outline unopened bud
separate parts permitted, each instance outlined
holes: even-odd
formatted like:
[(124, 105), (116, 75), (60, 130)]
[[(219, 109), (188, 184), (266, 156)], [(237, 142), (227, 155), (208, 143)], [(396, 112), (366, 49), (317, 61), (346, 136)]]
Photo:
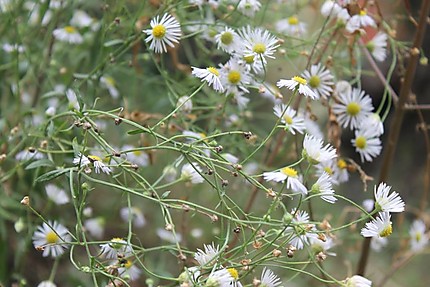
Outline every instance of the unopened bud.
[(30, 205), (30, 200), (29, 196), (24, 196), (24, 198), (22, 199), (20, 203), (23, 205), (28, 206)]

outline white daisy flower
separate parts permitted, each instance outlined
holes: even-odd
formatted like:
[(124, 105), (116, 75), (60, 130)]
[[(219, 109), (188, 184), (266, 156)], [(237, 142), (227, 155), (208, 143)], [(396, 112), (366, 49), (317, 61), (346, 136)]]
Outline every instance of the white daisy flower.
[(90, 235), (97, 239), (102, 239), (104, 235), (105, 229), (105, 221), (103, 217), (94, 217), (96, 218), (91, 218), (84, 221), (84, 226), (86, 231), (88, 231)]
[(388, 186), (386, 183), (382, 182), (377, 186), (379, 187), (374, 186), (375, 207), (378, 211), (391, 212), (397, 213), (399, 212), (403, 212), (405, 208), (405, 204), (398, 193), (394, 191), (390, 194), (391, 186)]
[(125, 279), (127, 279), (131, 281), (137, 280), (140, 276), (142, 272), (133, 262), (131, 259), (126, 259), (126, 261), (125, 263), (121, 263), (121, 267), (118, 268), (118, 272), (119, 276)]
[(58, 205), (63, 205), (69, 202), (70, 200), (68, 194), (62, 189), (53, 184), (48, 184), (45, 186), (45, 190), (48, 197), (50, 199), (55, 203)]
[(261, 3), (257, 0), (239, 0), (239, 4), (237, 6), (237, 10), (244, 14), (246, 16), (250, 17), (254, 17), (256, 12), (258, 12), (259, 11), (261, 7)]
[(285, 87), (293, 91), (297, 91), (301, 94), (314, 100), (314, 99), (318, 99), (318, 95), (310, 88), (306, 80), (303, 78), (299, 76), (295, 76), (289, 80), (281, 79), (277, 82), (277, 86), (280, 88)]
[(187, 96), (183, 96), (179, 98), (176, 104), (176, 108), (178, 108), (178, 111), (183, 113), (188, 114), (192, 112), (193, 106), (192, 100)]
[(303, 143), (303, 147), (302, 156), (307, 159), (308, 162), (312, 164), (316, 164), (327, 161), (333, 159), (337, 157), (335, 149), (329, 144), (323, 146), (324, 142), (320, 139), (313, 137), (312, 135), (306, 134)]
[(216, 261), (217, 257), (218, 257), (220, 252), (218, 244), (215, 248), (215, 246), (213, 242), (211, 243), (213, 244), (209, 245), (204, 244), (204, 251), (198, 248), (196, 254), (195, 252), (194, 258), (199, 264), (201, 266), (210, 265), (208, 264), (213, 265)]
[(371, 249), (375, 251), (376, 252), (380, 252), (388, 243), (388, 239), (385, 237), (372, 237), (371, 240), (370, 245)]
[(144, 150), (136, 149), (137, 148), (131, 145), (124, 145), (122, 148), (125, 154), (128, 161), (139, 166), (144, 167), (149, 165), (150, 161), (149, 155)]
[(212, 270), (211, 274), (208, 277), (204, 286), (217, 287), (228, 287), (234, 279), (230, 273), (227, 269), (223, 268), (224, 269), (216, 270)]
[(285, 182), (283, 181), (287, 180), (286, 188), (290, 188), (293, 192), (299, 192), (305, 195), (308, 193), (307, 189), (303, 184), (301, 180), (301, 176), (299, 176), (297, 171), (294, 169), (289, 167), (285, 167), (283, 168), (282, 168), (278, 171), (271, 172), (267, 172), (263, 173), (263, 176), (266, 181)]
[(305, 34), (306, 32), (306, 23), (300, 22), (297, 16), (292, 16), (288, 18), (280, 20), (275, 23), (275, 30), (280, 33), (291, 36), (301, 36)]
[(384, 132), (384, 128), (383, 123), (380, 117), (377, 113), (372, 113), (362, 121), (360, 127), (359, 125), (359, 129), (364, 130), (368, 130), (366, 129), (372, 130), (375, 135), (378, 136), (382, 135)]
[(257, 28), (253, 29), (248, 26), (238, 32), (242, 38), (243, 42), (243, 55), (246, 57), (257, 57), (252, 59), (258, 61), (265, 63), (265, 58), (275, 58), (274, 54), (279, 46), (277, 38), (269, 33), (268, 31), (261, 28)]
[(364, 119), (366, 119), (371, 113), (373, 109), (372, 100), (369, 95), (365, 94), (365, 92), (354, 87), (350, 93), (339, 93), (338, 100), (339, 102), (333, 105), (333, 111), (336, 115), (338, 121), (340, 125), (345, 128), (349, 126), (350, 129), (354, 129), (359, 127)]
[(188, 181), (194, 184), (202, 183), (204, 182), (204, 178), (200, 175), (202, 173), (202, 169), (200, 167), (197, 163), (193, 162), (194, 163), (187, 163), (182, 166), (181, 173), (181, 179), (185, 181)]
[(251, 77), (246, 67), (238, 62), (235, 58), (230, 59), (225, 65), (221, 66), (220, 73), (220, 78), (222, 86), (226, 89), (227, 94), (231, 93), (235, 94), (240, 90), (244, 92), (249, 93), (249, 92), (245, 86), (251, 84)]
[(34, 234), (32, 238), (34, 247), (38, 249), (41, 248), (43, 249), (43, 257), (46, 257), (50, 255), (53, 257), (61, 256), (64, 252), (64, 248), (65, 249), (69, 248), (66, 242), (70, 242), (71, 240), (68, 229), (61, 224), (55, 221), (48, 221), (49, 224), (45, 223), (38, 227)]
[(72, 26), (66, 26), (62, 28), (58, 28), (53, 31), (53, 36), (60, 41), (69, 43), (70, 44), (80, 44), (82, 43), (84, 39), (83, 38), (76, 28)]
[(320, 64), (316, 65), (312, 65), (310, 69), (305, 71), (301, 76), (308, 82), (308, 86), (314, 91), (318, 98), (322, 97), (322, 98), (326, 99), (330, 96), (333, 91), (332, 85), (334, 85), (333, 78), (332, 74), (323, 65)]
[(348, 94), (352, 92), (352, 87), (350, 83), (346, 81), (342, 80), (340, 81), (338, 81), (335, 86), (335, 93), (338, 97), (341, 94)]
[(174, 43), (178, 43), (181, 35), (181, 31), (179, 22), (172, 16), (166, 13), (162, 16), (161, 20), (159, 15), (152, 19), (150, 23), (151, 29), (141, 31), (145, 33), (149, 36), (145, 40), (146, 43), (151, 42), (149, 49), (154, 50), (155, 53), (166, 53), (167, 49), (166, 44), (171, 47), (174, 47)]
[(310, 238), (318, 238), (317, 234), (310, 232), (316, 230), (314, 225), (309, 223), (309, 214), (305, 211), (300, 211), (292, 210), (291, 214), (295, 215), (292, 220), (292, 226), (288, 226), (285, 231), (285, 235), (289, 237), (289, 243), (297, 249), (299, 250), (304, 248), (305, 245), (310, 245)]
[(120, 238), (112, 238), (108, 243), (102, 244), (100, 245), (101, 249), (101, 255), (108, 259), (117, 259), (119, 254), (122, 257), (128, 257), (132, 256), (132, 247), (124, 240)]
[(367, 237), (388, 237), (392, 232), (392, 224), (390, 220), (391, 216), (389, 212), (380, 212), (378, 217), (370, 222), (366, 223), (364, 228), (362, 228), (361, 233), (362, 236)]
[(199, 133), (187, 130), (185, 130), (181, 133), (185, 136), (186, 136), (187, 142), (192, 143), (196, 142), (197, 141), (206, 141), (206, 139), (207, 135), (204, 133)]
[(285, 126), (285, 130), (287, 130), (292, 133), (291, 134), (295, 135), (296, 131), (302, 135), (305, 129), (304, 119), (300, 116), (298, 116), (296, 111), (293, 109), (289, 107), (284, 104), (279, 104), (274, 106), (273, 111), (274, 109), (274, 114), (279, 118), (281, 118), (281, 122), (286, 125)]
[(216, 45), (217, 43), (217, 48), (222, 50), (230, 54), (234, 52), (237, 49), (238, 41), (240, 41), (239, 35), (232, 29), (228, 27), (225, 27), (223, 31), (219, 32), (215, 37)]
[(264, 287), (276, 287), (282, 284), (282, 282), (280, 278), (272, 271), (270, 269), (264, 268), (261, 275), (261, 282), (259, 286)]
[(355, 31), (365, 27), (371, 26), (372, 27), (376, 27), (376, 23), (373, 18), (372, 18), (368, 15), (366, 10), (362, 10), (357, 14), (352, 16), (346, 24), (346, 30), (351, 33), (355, 32)]
[(139, 228), (143, 227), (146, 223), (146, 220), (142, 212), (138, 207), (133, 206), (131, 207), (124, 207), (120, 209), (120, 214), (123, 221), (127, 222), (131, 220), (134, 227)]
[(375, 133), (376, 130), (367, 129), (365, 130), (359, 129), (355, 131), (355, 138), (351, 140), (352, 145), (356, 148), (356, 152), (360, 153), (360, 157), (362, 162), (366, 161), (370, 162), (381, 153), (382, 147), (382, 143)]
[(372, 282), (364, 277), (363, 277), (359, 275), (355, 275), (350, 278), (348, 278), (344, 281), (345, 285), (343, 286), (348, 287), (370, 287), (372, 286)]
[(112, 97), (113, 99), (117, 99), (119, 96), (119, 92), (117, 88), (116, 87), (116, 83), (114, 79), (112, 77), (108, 76), (102, 76), (100, 79), (101, 86), (106, 89), (107, 89), (109, 93)]
[(331, 178), (328, 173), (324, 172), (323, 173), (318, 179), (317, 182), (312, 185), (310, 192), (312, 193), (319, 194), (323, 200), (324, 200), (329, 203), (334, 203), (337, 199), (337, 198), (333, 196), (334, 192), (332, 185)]
[(47, 280), (48, 281), (43, 281), (38, 284), (37, 287), (57, 287), (57, 285), (51, 281)]
[(316, 165), (317, 170), (316, 171), (316, 175), (321, 176), (324, 172), (328, 174), (330, 177), (333, 185), (337, 185), (341, 183), (347, 182), (349, 178), (349, 176), (347, 168), (347, 163), (342, 159), (335, 159), (327, 161), (321, 162), (320, 163)]
[(215, 91), (220, 92), (224, 92), (224, 88), (221, 83), (220, 78), (220, 73), (217, 69), (213, 67), (209, 67), (205, 69), (198, 68), (196, 67), (192, 67), (192, 74), (196, 77), (201, 79), (201, 81), (206, 81), (210, 87), (211, 85)]
[(379, 31), (371, 40), (366, 43), (366, 47), (372, 55), (377, 61), (381, 62), (385, 60), (387, 56), (387, 41), (388, 37), (387, 34)]
[(419, 220), (414, 220), (409, 231), (410, 238), (410, 242), (411, 250), (414, 252), (419, 252), (423, 250), (425, 248), (429, 241), (429, 236), (426, 232), (426, 227), (425, 223), (421, 220), (417, 219)]
[(336, 17), (337, 15), (340, 11), (342, 9), (341, 6), (334, 1), (332, 0), (327, 0), (329, 1), (325, 1), (321, 8), (321, 13), (324, 17), (328, 17), (331, 16)]

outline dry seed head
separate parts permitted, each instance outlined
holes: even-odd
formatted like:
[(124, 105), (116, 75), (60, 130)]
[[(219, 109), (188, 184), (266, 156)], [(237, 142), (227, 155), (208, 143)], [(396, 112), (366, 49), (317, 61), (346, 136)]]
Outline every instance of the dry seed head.
[(259, 241), (254, 241), (253, 243), (253, 247), (256, 249), (260, 249), (262, 247), (262, 243)]
[(275, 257), (279, 257), (282, 253), (282, 251), (277, 249), (274, 249), (272, 252), (273, 256)]
[(165, 226), (165, 230), (170, 231), (174, 230), (173, 229), (173, 225), (171, 224), (166, 224)]
[(320, 262), (324, 261), (327, 257), (327, 255), (322, 252), (319, 252), (319, 253), (315, 255), (315, 259), (319, 262)]

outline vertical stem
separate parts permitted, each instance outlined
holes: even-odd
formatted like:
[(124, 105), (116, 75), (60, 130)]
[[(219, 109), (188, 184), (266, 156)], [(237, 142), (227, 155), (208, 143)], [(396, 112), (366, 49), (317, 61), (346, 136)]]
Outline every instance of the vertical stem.
[[(427, 18), (430, 11), (430, 0), (423, 0), (420, 10), (421, 12), (417, 29), (412, 47), (410, 51), (410, 57), (399, 95), (398, 103), (390, 129), (390, 132), (383, 156), (383, 160), (379, 178), (379, 182), (385, 181), (387, 180), (389, 171), (391, 166), (399, 136), (401, 127), (403, 120), (405, 108), (405, 104), (409, 97), (411, 88), (415, 74), (418, 61), (420, 48), (422, 44), (427, 24)], [(357, 275), (364, 275), (369, 255), (371, 238), (366, 238), (363, 242), (361, 255), (357, 271)]]

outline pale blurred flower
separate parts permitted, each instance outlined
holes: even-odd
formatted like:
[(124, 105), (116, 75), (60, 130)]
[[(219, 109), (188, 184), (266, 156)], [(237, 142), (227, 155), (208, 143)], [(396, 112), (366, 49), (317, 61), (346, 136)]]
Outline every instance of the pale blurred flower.
[(58, 28), (53, 31), (53, 36), (60, 41), (69, 43), (70, 44), (80, 44), (82, 43), (84, 39), (83, 38), (76, 28), (72, 26), (66, 26), (62, 28)]
[(182, 241), (182, 235), (179, 233), (174, 233), (170, 231), (168, 231), (162, 228), (157, 228), (156, 231), (156, 233), (160, 239), (167, 241), (174, 244)]
[(95, 218), (91, 218), (84, 221), (84, 226), (85, 228), (94, 238), (99, 239), (103, 238), (105, 229), (105, 221), (103, 217), (97, 217)]
[(125, 207), (121, 208), (120, 213), (122, 220), (126, 221), (127, 223), (130, 219), (132, 222), (134, 227), (139, 228), (143, 227), (146, 223), (146, 220), (142, 212), (138, 207), (133, 206), (131, 207)]
[(189, 181), (194, 184), (200, 183), (204, 182), (204, 178), (201, 176), (202, 170), (198, 164), (194, 162), (192, 163), (188, 163), (184, 164), (181, 170), (181, 178), (185, 181)]
[(107, 89), (109, 93), (112, 97), (113, 99), (117, 99), (119, 96), (119, 92), (117, 88), (116, 87), (116, 83), (114, 79), (112, 77), (108, 76), (102, 76), (100, 79), (101, 86), (106, 89)]
[(122, 263), (120, 268), (118, 268), (118, 272), (119, 276), (125, 279), (129, 279), (131, 281), (137, 280), (140, 276), (142, 272), (133, 262), (131, 259), (127, 259), (126, 258), (125, 263)]
[(377, 61), (381, 62), (385, 60), (387, 55), (387, 41), (388, 37), (386, 33), (380, 32), (378, 32), (373, 38), (366, 43), (366, 47), (372, 55)]
[(280, 20), (276, 22), (275, 27), (276, 31), (280, 33), (291, 36), (303, 36), (306, 32), (306, 23), (300, 21), (298, 17), (296, 16), (292, 16), (285, 19)]
[(372, 282), (364, 277), (357, 275), (355, 275), (350, 278), (348, 278), (344, 281), (345, 285), (343, 286), (348, 287), (370, 287), (372, 286)]
[(37, 287), (57, 287), (57, 285), (53, 283), (54, 282), (47, 280), (49, 281), (43, 281), (38, 284)]
[(50, 199), (55, 203), (58, 205), (63, 205), (69, 202), (70, 200), (68, 194), (62, 189), (53, 184), (48, 184), (45, 186), (45, 190), (48, 197)]
[(426, 227), (425, 223), (421, 220), (417, 219), (419, 220), (414, 220), (409, 231), (410, 238), (410, 242), (411, 250), (414, 252), (419, 252), (423, 250), (427, 245), (429, 241), (429, 236), (426, 232)]

